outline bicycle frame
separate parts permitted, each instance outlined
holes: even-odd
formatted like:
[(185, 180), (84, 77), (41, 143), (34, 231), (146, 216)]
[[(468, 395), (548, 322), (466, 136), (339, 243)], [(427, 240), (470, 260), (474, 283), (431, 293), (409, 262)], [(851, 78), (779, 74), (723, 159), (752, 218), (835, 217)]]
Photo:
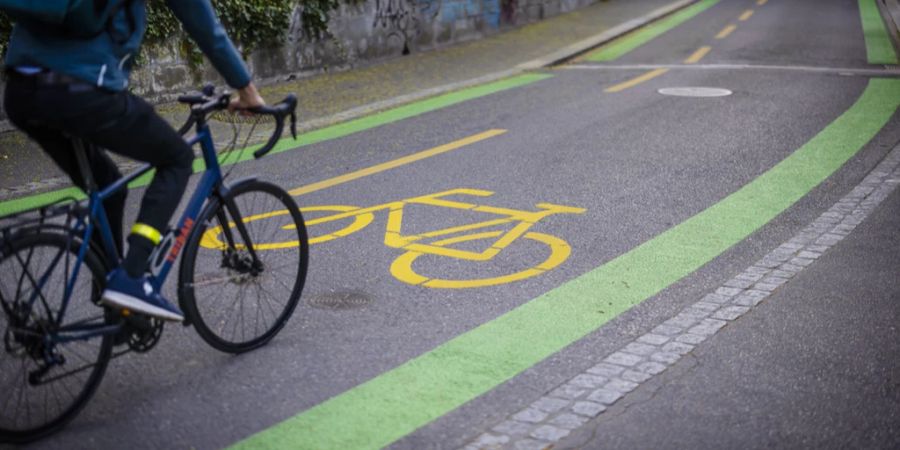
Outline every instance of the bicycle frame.
[[(72, 230), (72, 235), (80, 235), (82, 239), (71, 275), (66, 283), (62, 303), (55, 321), (60, 331), (72, 331), (67, 336), (55, 335), (56, 342), (64, 342), (90, 339), (99, 335), (115, 333), (121, 329), (121, 325), (95, 325), (85, 324), (74, 327), (61, 327), (79, 271), (89, 249), (93, 232), (99, 232), (104, 253), (112, 268), (118, 267), (121, 263), (103, 202), (126, 187), (130, 183), (151, 171), (153, 167), (147, 164), (103, 189), (89, 189), (87, 204), (87, 214), (78, 215)], [(197, 218), (209, 198), (215, 194), (224, 199), (228, 190), (223, 184), (222, 172), (209, 127), (205, 121), (197, 121), (196, 134), (186, 141), (191, 146), (200, 144), (206, 168), (175, 229), (169, 232), (152, 255), (150, 281), (157, 290), (161, 289), (180, 252), (190, 236)], [(91, 187), (92, 181), (83, 149), (76, 149), (81, 169)], [(39, 283), (27, 307), (32, 308), (50, 273), (58, 261), (54, 261), (47, 273)], [(246, 232), (241, 222), (237, 227), (242, 234)], [(234, 239), (228, 235), (229, 242)]]

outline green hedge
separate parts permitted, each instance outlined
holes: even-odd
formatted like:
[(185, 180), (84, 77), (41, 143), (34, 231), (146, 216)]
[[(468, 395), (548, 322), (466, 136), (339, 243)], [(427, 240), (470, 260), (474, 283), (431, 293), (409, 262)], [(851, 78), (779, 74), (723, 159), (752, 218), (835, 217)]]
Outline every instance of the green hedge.
[[(326, 33), (330, 12), (339, 6), (338, 0), (211, 0), (223, 24), (231, 37), (246, 55), (256, 48), (281, 45), (290, 24), (292, 10), (297, 3), (302, 6), (301, 22), (307, 36), (314, 39), (322, 37)], [(170, 37), (181, 33), (180, 26), (162, 0), (148, 0), (148, 26), (145, 43), (151, 45), (167, 41)], [(0, 54), (5, 54), (12, 23), (6, 15), (0, 12)], [(181, 47), (189, 61), (197, 62), (200, 54), (190, 41), (183, 38)], [(357, 3), (363, 0), (343, 0), (348, 3)]]

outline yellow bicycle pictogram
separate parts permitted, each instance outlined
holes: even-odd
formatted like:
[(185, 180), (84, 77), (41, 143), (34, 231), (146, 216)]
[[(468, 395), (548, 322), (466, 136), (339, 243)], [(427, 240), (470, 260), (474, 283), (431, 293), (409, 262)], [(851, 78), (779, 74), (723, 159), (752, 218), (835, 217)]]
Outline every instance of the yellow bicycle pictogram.
[[(341, 205), (308, 206), (300, 208), (304, 214), (334, 213), (307, 220), (306, 224), (312, 235), (318, 224), (350, 222), (338, 230), (310, 238), (309, 244), (318, 244), (345, 237), (366, 227), (374, 221), (376, 212), (388, 211), (384, 245), (405, 251), (391, 263), (391, 274), (404, 283), (432, 288), (469, 288), (499, 285), (536, 276), (557, 267), (567, 259), (571, 252), (569, 244), (559, 237), (529, 230), (547, 216), (558, 214), (582, 214), (586, 209), (547, 203), (537, 203), (534, 211), (513, 209), (458, 201), (446, 198), (453, 196), (490, 197), (495, 192), (477, 189), (459, 188), (367, 207)], [(422, 276), (413, 269), (414, 262), (425, 254), (467, 261), (489, 261), (520, 238), (524, 238), (549, 246), (549, 257), (533, 266), (510, 274), (477, 279), (446, 279)], [(404, 210), (411, 205), (421, 205), (487, 214), (498, 217), (487, 220), (415, 234), (402, 234)], [(201, 245), (208, 248), (219, 248), (224, 245), (220, 239), (221, 227), (212, 227), (202, 236)], [(298, 246), (298, 241), (256, 243), (256, 250), (271, 250)], [(245, 223), (276, 219), (287, 215), (287, 211), (274, 211), (245, 218)], [(483, 251), (473, 251), (459, 248), (454, 245), (480, 240), (492, 242)]]

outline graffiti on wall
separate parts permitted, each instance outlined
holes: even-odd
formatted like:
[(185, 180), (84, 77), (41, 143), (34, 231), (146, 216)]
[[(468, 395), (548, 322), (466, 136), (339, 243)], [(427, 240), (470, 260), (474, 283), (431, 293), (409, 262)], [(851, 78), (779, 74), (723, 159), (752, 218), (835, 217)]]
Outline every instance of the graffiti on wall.
[(410, 42), (421, 34), (424, 29), (433, 25), (454, 28), (463, 23), (474, 29), (491, 28), (499, 28), (501, 21), (512, 22), (517, 0), (375, 0), (375, 12), (373, 20), (373, 29), (386, 31), (392, 45), (402, 46), (404, 55), (410, 53)]
[(439, 18), (442, 23), (450, 25), (457, 21), (470, 19), (492, 28), (498, 27), (501, 19), (501, 0), (443, 0), (440, 5), (440, 16)]
[(419, 31), (418, 15), (416, 9), (410, 4), (408, 0), (375, 0), (375, 11), (373, 27), (376, 29), (383, 29), (387, 31), (389, 40), (394, 39), (402, 43), (403, 47), (402, 53), (405, 55), (410, 53), (409, 46), (409, 41), (417, 35)]
[(501, 18), (504, 23), (514, 23), (516, 9), (518, 5), (518, 0), (502, 0), (500, 3), (501, 9), (500, 14)]
[[(477, 39), (491, 34), (500, 25), (515, 25), (543, 19), (545, 10), (548, 16), (591, 4), (595, 0), (361, 0), (350, 4), (345, 4), (333, 13), (325, 33), (317, 34), (303, 27), (303, 5), (298, 5), (293, 8), (290, 28), (283, 47), (258, 49), (248, 61), (256, 74), (268, 79), (289, 79), (319, 73), (323, 70), (350, 68), (358, 62), (383, 57), (403, 49), (403, 53)], [(183, 57), (163, 52), (166, 58), (148, 58), (145, 67), (139, 70), (134, 87), (138, 92), (155, 100), (165, 99), (181, 91), (184, 85), (182, 79), (163, 80), (155, 75), (159, 70), (190, 70), (191, 63)]]
[(443, 5), (443, 0), (418, 0), (419, 13), (424, 20), (430, 23), (437, 21), (442, 11)]

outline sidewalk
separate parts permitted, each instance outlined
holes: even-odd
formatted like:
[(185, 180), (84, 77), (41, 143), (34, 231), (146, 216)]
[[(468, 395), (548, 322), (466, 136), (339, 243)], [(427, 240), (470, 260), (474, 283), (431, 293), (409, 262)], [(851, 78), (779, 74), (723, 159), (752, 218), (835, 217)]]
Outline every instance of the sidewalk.
[[(427, 97), (512, 75), (517, 72), (550, 64), (584, 50), (613, 34), (617, 34), (692, 2), (688, 0), (601, 0), (588, 7), (487, 38), (432, 51), (391, 59), (365, 67), (264, 87), (261, 94), (270, 102), (278, 101), (291, 91), (299, 96), (298, 117), (301, 131), (318, 128)], [(66, 187), (70, 183), (31, 141), (17, 131), (0, 134), (0, 201), (7, 200)], [(187, 109), (177, 104), (165, 104), (157, 107), (161, 114), (176, 126), (183, 121)], [(124, 171), (133, 166), (131, 162), (122, 161)]]

